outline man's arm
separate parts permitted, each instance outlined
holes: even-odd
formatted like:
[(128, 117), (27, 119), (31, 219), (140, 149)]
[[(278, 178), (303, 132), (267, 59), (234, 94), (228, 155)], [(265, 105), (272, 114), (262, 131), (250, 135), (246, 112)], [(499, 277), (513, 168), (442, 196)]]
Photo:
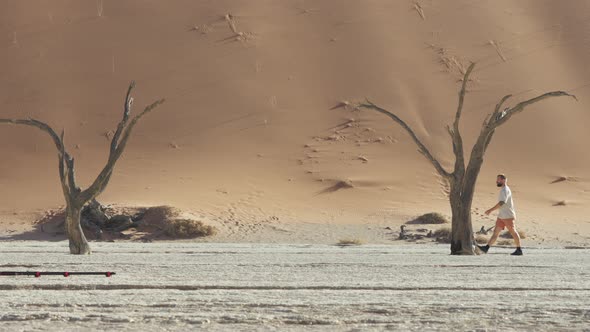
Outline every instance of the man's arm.
[(490, 209), (486, 211), (485, 212), (486, 215), (488, 215), (492, 212), (498, 209), (503, 205), (506, 203), (503, 201), (499, 201), (495, 206)]

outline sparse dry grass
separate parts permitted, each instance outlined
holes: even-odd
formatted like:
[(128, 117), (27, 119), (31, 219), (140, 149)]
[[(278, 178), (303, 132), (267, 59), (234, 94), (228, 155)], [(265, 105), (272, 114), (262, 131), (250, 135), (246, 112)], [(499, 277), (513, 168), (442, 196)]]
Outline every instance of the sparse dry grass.
[(439, 213), (435, 212), (431, 213), (429, 213), (422, 215), (418, 217), (413, 220), (407, 222), (406, 224), (445, 224), (449, 223), (449, 220), (443, 215)]
[(176, 238), (188, 238), (210, 236), (216, 234), (216, 229), (212, 226), (203, 224), (201, 221), (188, 219), (173, 219), (169, 220), (165, 227), (165, 231), (166, 235)]
[(355, 238), (356, 239), (350, 238), (346, 238), (348, 239), (342, 239), (338, 241), (337, 245), (340, 246), (355, 246), (362, 245), (363, 243), (363, 241), (359, 239)]
[(513, 244), (513, 241), (511, 240), (500, 240), (495, 244), (502, 246), (509, 246)]
[(436, 240), (437, 242), (446, 243), (450, 243), (451, 241), (452, 232), (450, 227), (444, 227), (434, 231), (433, 236)]

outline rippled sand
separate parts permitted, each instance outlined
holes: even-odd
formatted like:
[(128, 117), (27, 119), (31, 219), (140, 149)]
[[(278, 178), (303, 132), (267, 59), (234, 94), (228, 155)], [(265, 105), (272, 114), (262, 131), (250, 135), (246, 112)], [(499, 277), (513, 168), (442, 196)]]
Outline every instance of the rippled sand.
[(68, 255), (65, 243), (5, 242), (0, 245), (0, 270), (57, 271), (114, 271), (118, 274), (110, 278), (97, 276), (45, 277), (0, 277), (0, 328), (9, 330), (110, 329), (134, 331), (155, 330), (189, 330), (200, 327), (210, 330), (300, 330), (314, 328), (318, 330), (524, 330), (587, 330), (590, 326), (590, 303), (589, 250), (527, 249), (524, 257), (510, 257), (508, 249), (492, 249), (489, 255), (472, 257), (449, 256), (447, 246), (382, 246), (336, 247), (332, 246), (170, 243), (94, 243), (94, 255), (83, 257)]

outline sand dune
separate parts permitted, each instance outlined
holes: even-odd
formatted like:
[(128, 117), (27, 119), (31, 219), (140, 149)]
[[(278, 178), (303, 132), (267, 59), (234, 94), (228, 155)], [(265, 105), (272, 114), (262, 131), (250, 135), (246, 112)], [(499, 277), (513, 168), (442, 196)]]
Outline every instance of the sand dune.
[[(527, 1), (352, 1), (166, 1), (7, 1), (0, 4), (0, 117), (35, 117), (65, 131), (68, 147), (76, 157), (79, 181), (87, 185), (102, 167), (108, 151), (107, 134), (119, 119), (128, 82), (137, 80), (135, 101), (137, 109), (163, 96), (168, 102), (139, 124), (102, 200), (123, 205), (168, 205), (253, 226), (275, 216), (289, 228), (297, 222), (320, 224), (398, 225), (422, 213), (437, 211), (448, 214), (450, 210), (437, 176), (402, 129), (382, 116), (353, 108), (354, 103), (367, 97), (405, 119), (447, 168), (451, 166), (452, 148), (444, 126), (452, 121), (462, 73), (471, 61), (478, 62), (466, 101), (462, 128), (467, 146), (472, 144), (484, 118), (504, 94), (513, 93), (511, 105), (546, 91), (564, 90), (577, 95), (579, 102), (557, 99), (535, 105), (500, 129), (490, 147), (478, 186), (474, 204), (481, 212), (495, 203), (494, 175), (500, 171), (508, 174), (522, 226), (542, 238), (562, 243), (587, 243), (588, 239), (574, 234), (587, 234), (590, 229), (590, 155), (587, 151), (590, 90), (590, 68), (586, 64), (590, 48), (590, 4), (551, 0)], [(6, 231), (22, 223), (32, 223), (36, 214), (63, 204), (58, 181), (54, 148), (43, 134), (32, 129), (3, 126), (0, 131), (0, 225)], [(476, 212), (474, 226), (491, 225), (493, 220)], [(339, 183), (352, 184), (345, 190), (335, 190)]]

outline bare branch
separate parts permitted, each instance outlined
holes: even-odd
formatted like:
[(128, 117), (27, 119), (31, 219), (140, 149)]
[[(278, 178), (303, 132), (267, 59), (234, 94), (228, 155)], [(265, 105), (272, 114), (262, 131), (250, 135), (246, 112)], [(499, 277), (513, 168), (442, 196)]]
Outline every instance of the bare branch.
[(460, 119), (461, 117), (467, 85), (469, 80), (469, 77), (472, 71), (475, 66), (475, 63), (471, 63), (466, 72), (465, 73), (462, 84), (462, 87), (459, 94), (459, 98), (458, 105), (455, 117), (454, 126), (455, 130), (458, 131)]
[(119, 123), (116, 131), (113, 137), (111, 142), (109, 160), (113, 156), (117, 146), (119, 138), (122, 132), (126, 125), (130, 115), (133, 102), (133, 98), (131, 97), (131, 93), (135, 86), (135, 81), (131, 81), (126, 95), (123, 115), (122, 119)]
[(56, 132), (48, 125), (46, 123), (33, 119), (0, 119), (0, 123), (7, 123), (12, 124), (25, 125), (29, 126), (36, 127), (49, 134), (54, 142), (58, 151), (64, 150), (63, 144)]
[(53, 141), (58, 151), (58, 167), (61, 185), (64, 195), (68, 201), (70, 200), (72, 191), (71, 190), (75, 188), (70, 185), (75, 183), (73, 172), (67, 165), (67, 160), (69, 157), (65, 150), (65, 146), (63, 142), (64, 132), (63, 130), (60, 137), (50, 126), (43, 122), (35, 119), (0, 119), (0, 123), (5, 123), (30, 126), (35, 127), (49, 134)]
[(451, 133), (451, 137), (453, 141), (453, 150), (455, 157), (455, 161), (454, 174), (462, 177), (465, 170), (464, 152), (463, 143), (462, 137), (460, 133), (460, 120), (462, 113), (467, 86), (469, 81), (469, 77), (472, 71), (475, 66), (475, 63), (471, 63), (466, 72), (464, 76), (461, 89), (459, 93), (459, 99), (456, 113), (455, 118), (453, 125), (453, 130), (448, 129), (449, 133)]
[(443, 178), (447, 178), (452, 175), (444, 169), (440, 163), (430, 152), (426, 147), (420, 140), (416, 135), (412, 129), (401, 119), (396, 115), (376, 105), (367, 99), (365, 103), (359, 104), (358, 107), (366, 108), (367, 109), (371, 109), (386, 115), (396, 122), (406, 130), (418, 146), (420, 151), (433, 165), (437, 171)]
[(124, 133), (117, 147), (116, 152), (114, 156), (115, 160), (119, 158), (123, 152), (129, 138), (133, 129), (136, 124), (142, 117), (150, 112), (158, 106), (164, 103), (166, 99), (160, 99), (145, 107), (145, 109), (139, 114), (134, 117), (126, 128)]
[(452, 128), (448, 125), (446, 125), (446, 128), (448, 133), (453, 140), (454, 137), (454, 132)]
[[(500, 113), (499, 110), (495, 113), (493, 119), (490, 120), (494, 127), (498, 127), (502, 125), (508, 121), (512, 116), (523, 111), (526, 107), (530, 105), (538, 102), (545, 99), (553, 97), (566, 96), (574, 98), (577, 102), (576, 96), (563, 91), (551, 91), (525, 101), (519, 103), (515, 106)], [(503, 101), (508, 98), (504, 97)]]
[(505, 96), (504, 96), (496, 106), (495, 109), (494, 113), (495, 113), (499, 112), (502, 106), (508, 99), (512, 97), (512, 95), (510, 94)]
[(485, 143), (483, 149), (483, 153), (485, 154), (495, 132), (495, 130), (491, 130), (493, 131), (490, 131), (485, 140)]
[(89, 187), (81, 193), (83, 201), (88, 201), (99, 195), (106, 187), (111, 177), (114, 166), (122, 154), (133, 129), (137, 122), (145, 115), (150, 112), (165, 101), (163, 98), (149, 105), (139, 114), (134, 117), (129, 123), (125, 129), (123, 134), (115, 150), (105, 166), (90, 187)]

